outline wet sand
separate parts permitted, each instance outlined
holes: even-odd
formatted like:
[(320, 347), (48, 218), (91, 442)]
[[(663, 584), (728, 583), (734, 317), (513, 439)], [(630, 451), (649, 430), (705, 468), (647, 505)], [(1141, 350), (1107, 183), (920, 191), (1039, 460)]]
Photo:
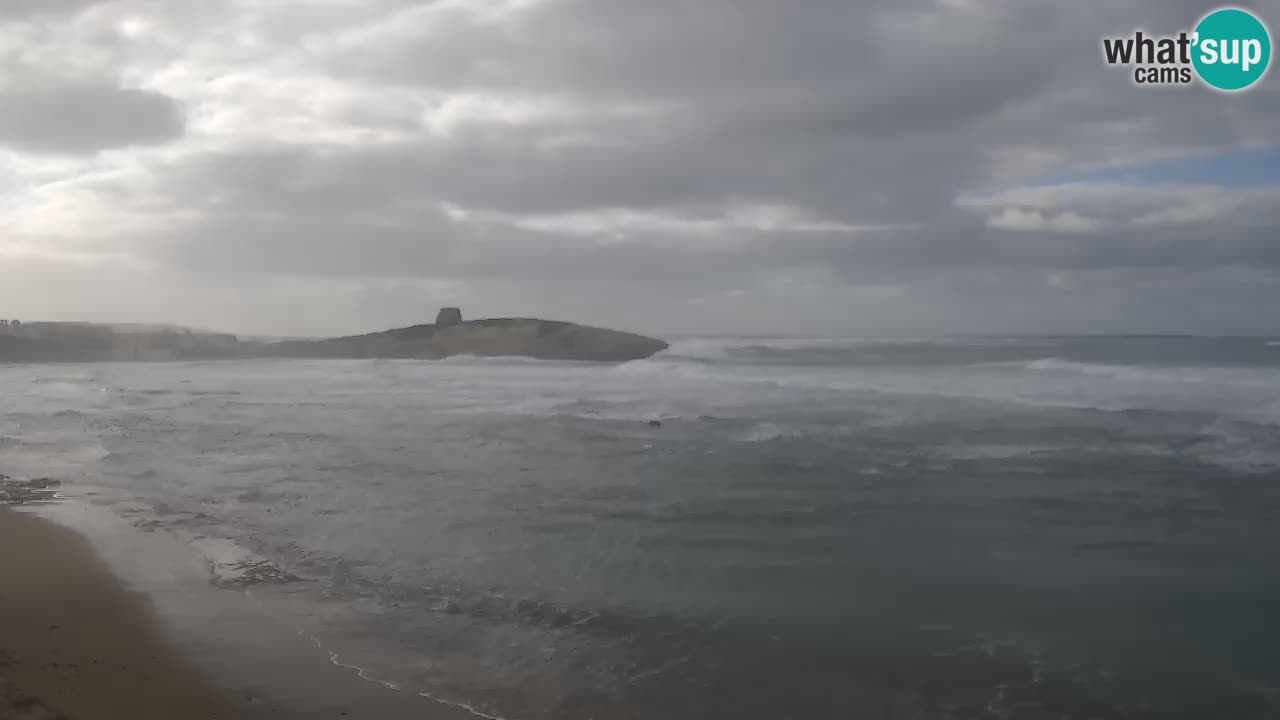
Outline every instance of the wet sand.
[(69, 718), (206, 719), (242, 717), (242, 713), (221, 698), (162, 636), (148, 612), (146, 599), (125, 590), (98, 560), (84, 539), (47, 521), (18, 512), (0, 509), (0, 683), (5, 686), (0, 718), (65, 717)]
[[(249, 611), (243, 594), (210, 587), (189, 593), (179, 602), (194, 609), (186, 621), (204, 623), (203, 634), (220, 639), (215, 644), (190, 642), (166, 623), (149, 596), (128, 589), (83, 536), (43, 518), (0, 507), (0, 720), (162, 720), (219, 720), (233, 718), (472, 718), (464, 711), (363, 681), (290, 632)], [(175, 605), (172, 596), (161, 605)], [(219, 668), (235, 668), (220, 675)]]

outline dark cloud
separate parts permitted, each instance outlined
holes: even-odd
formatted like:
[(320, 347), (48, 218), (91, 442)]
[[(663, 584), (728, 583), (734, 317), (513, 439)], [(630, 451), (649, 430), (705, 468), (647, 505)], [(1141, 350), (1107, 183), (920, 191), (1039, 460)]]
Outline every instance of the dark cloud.
[[(433, 11), (430, 4), (412, 5), (330, 49), (332, 73), (438, 91), (478, 90), (570, 98), (585, 108), (636, 105), (648, 112), (455, 137), (417, 158), (418, 168), (440, 165), (451, 173), (446, 191), (459, 203), (537, 210), (608, 205), (698, 205), (736, 199), (795, 203), (865, 222), (935, 218), (962, 188), (988, 183), (1007, 157), (1042, 155), (1050, 168), (1252, 142), (1280, 142), (1265, 110), (1276, 102), (1275, 87), (1252, 93), (1230, 104), (1206, 90), (1137, 91), (1126, 74), (1101, 64), (1100, 38), (1140, 26), (1178, 30), (1204, 11), (1194, 3), (1119, 2), (1096, 8), (1045, 2), (857, 2), (814, 0), (795, 6), (762, 0), (666, 0), (646, 4), (614, 0), (561, 0), (500, 22), (465, 10)], [(589, 136), (597, 142), (559, 154), (545, 150), (560, 137)], [(530, 176), (554, 182), (527, 183)]]

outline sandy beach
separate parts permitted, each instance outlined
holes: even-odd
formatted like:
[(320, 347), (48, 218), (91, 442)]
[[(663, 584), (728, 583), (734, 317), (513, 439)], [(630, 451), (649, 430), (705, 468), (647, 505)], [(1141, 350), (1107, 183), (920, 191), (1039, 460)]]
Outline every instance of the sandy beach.
[(236, 708), (206, 683), (160, 633), (149, 613), (146, 599), (124, 589), (98, 559), (83, 538), (46, 520), (14, 511), (0, 510), (0, 564), (4, 577), (0, 585), (0, 685), (3, 689), (0, 719), (52, 718), (215, 719), (243, 717), (245, 708)]
[(295, 634), (252, 611), (241, 593), (208, 587), (179, 600), (164, 598), (166, 604), (184, 603), (193, 607), (187, 621), (204, 623), (203, 635), (219, 638), (214, 644), (178, 642), (155, 610), (155, 598), (127, 587), (84, 536), (42, 517), (0, 507), (0, 720), (218, 720), (234, 718), (472, 718), (468, 712), (362, 680), (353, 671), (333, 665), (325, 653), (307, 645)]

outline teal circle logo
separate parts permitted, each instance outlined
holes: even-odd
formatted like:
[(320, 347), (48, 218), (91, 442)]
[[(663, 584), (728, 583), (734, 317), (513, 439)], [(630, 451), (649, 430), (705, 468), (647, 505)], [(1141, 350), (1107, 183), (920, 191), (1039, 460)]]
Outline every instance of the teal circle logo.
[(1237, 91), (1250, 87), (1265, 75), (1271, 56), (1271, 41), (1266, 26), (1254, 15), (1244, 10), (1233, 8), (1224, 8), (1207, 15), (1195, 29), (1193, 57), (1193, 64), (1201, 79), (1214, 88), (1225, 91)]

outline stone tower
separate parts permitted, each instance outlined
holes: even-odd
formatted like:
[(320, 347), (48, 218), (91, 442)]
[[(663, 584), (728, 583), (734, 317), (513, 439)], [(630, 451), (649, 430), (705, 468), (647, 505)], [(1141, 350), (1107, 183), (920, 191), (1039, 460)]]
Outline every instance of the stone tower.
[(462, 323), (462, 315), (460, 309), (456, 307), (447, 307), (441, 309), (437, 316), (436, 325), (440, 327), (446, 327)]

